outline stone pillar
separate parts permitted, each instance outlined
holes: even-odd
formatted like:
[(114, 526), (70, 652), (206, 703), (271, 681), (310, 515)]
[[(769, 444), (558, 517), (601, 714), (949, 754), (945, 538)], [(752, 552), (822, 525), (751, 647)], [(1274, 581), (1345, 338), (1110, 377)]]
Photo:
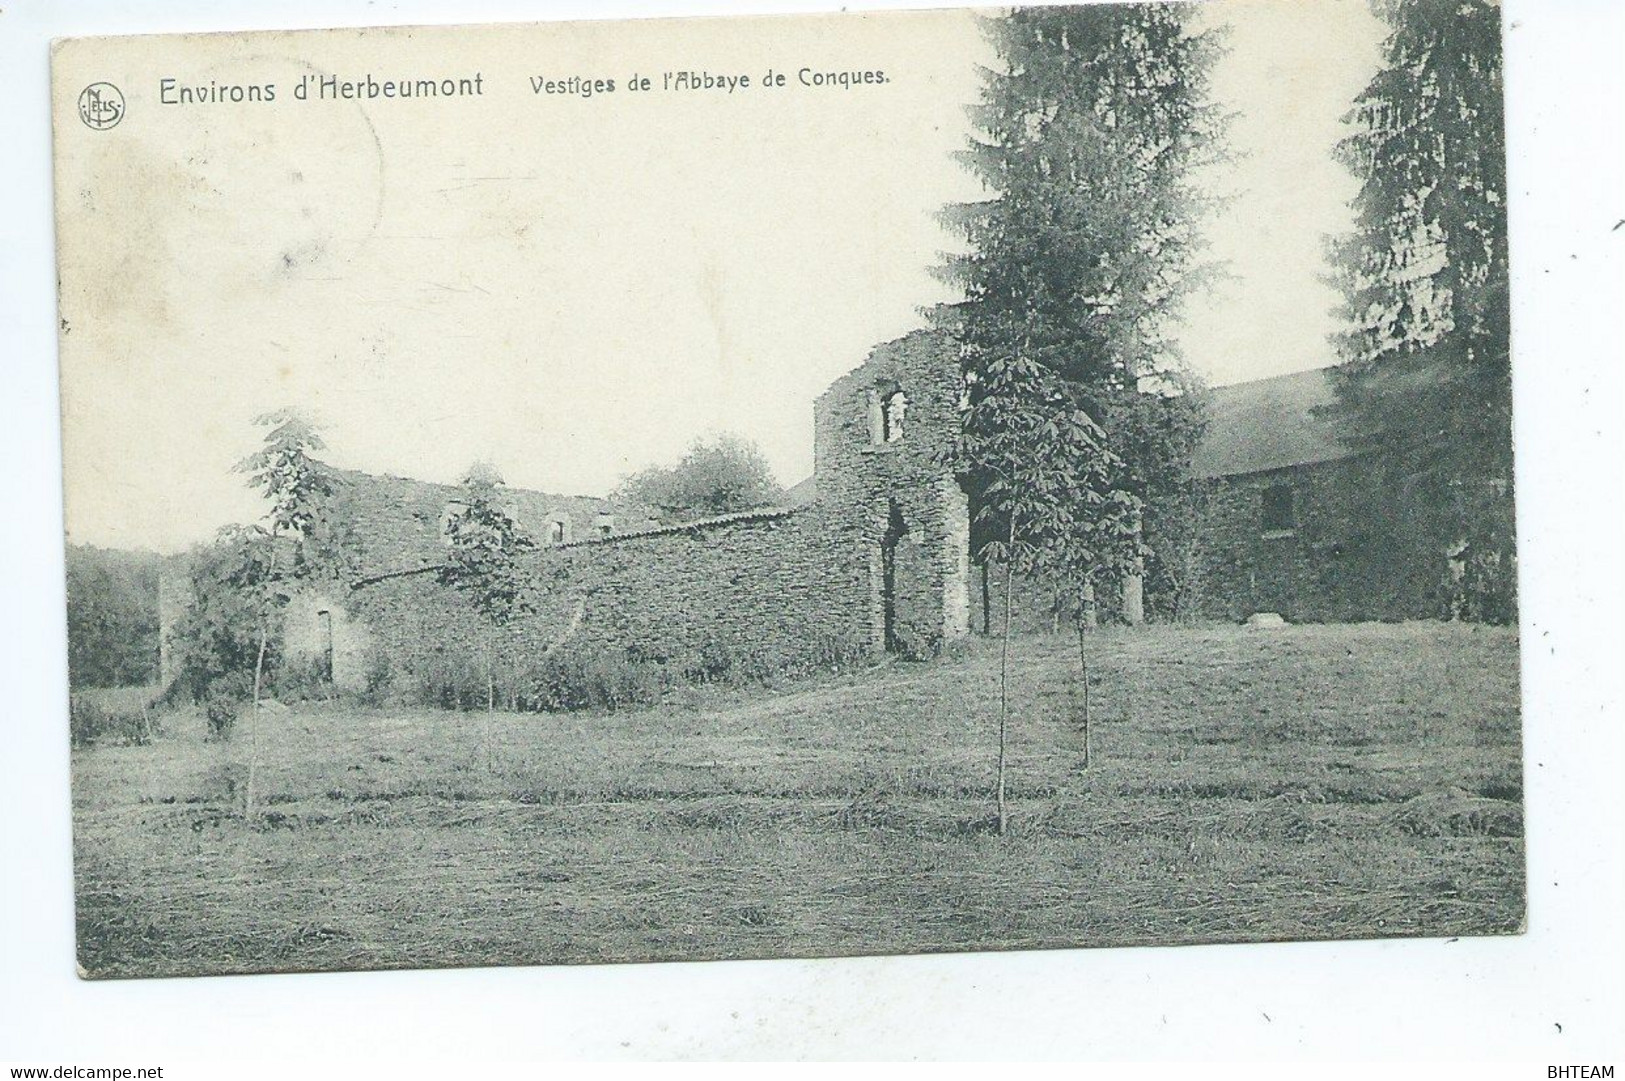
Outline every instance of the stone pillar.
[(1079, 607), (1078, 619), (1084, 629), (1095, 629), (1098, 625), (1098, 615), (1095, 586), (1092, 580), (1085, 580), (1080, 588)]
[[(1122, 614), (1126, 623), (1131, 626), (1140, 626), (1144, 621), (1143, 594), (1143, 561), (1137, 554), (1130, 569), (1124, 576), (1122, 582)], [(1142, 521), (1137, 513), (1132, 528), (1134, 542), (1137, 547), (1140, 543), (1142, 534)]]
[(966, 495), (954, 477), (946, 475), (937, 481), (943, 515), (941, 563), (942, 570), (943, 638), (944, 643), (968, 636), (970, 627), (969, 562), (969, 509)]
[(1138, 573), (1131, 573), (1124, 576), (1122, 583), (1122, 614), (1125, 622), (1132, 626), (1141, 625), (1144, 621), (1143, 598), (1143, 576)]
[(159, 569), (158, 592), (159, 689), (166, 691), (179, 675), (178, 666), (172, 643), (175, 626), (184, 615), (187, 605), (187, 592), (189, 588), (189, 574), (186, 558), (179, 556), (165, 558)]

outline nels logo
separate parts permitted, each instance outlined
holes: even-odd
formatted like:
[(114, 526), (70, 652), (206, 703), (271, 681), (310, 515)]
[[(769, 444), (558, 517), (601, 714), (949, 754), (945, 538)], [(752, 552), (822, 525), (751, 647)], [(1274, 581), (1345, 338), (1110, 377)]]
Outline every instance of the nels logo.
[(124, 116), (125, 102), (121, 91), (111, 83), (97, 82), (86, 86), (78, 98), (78, 109), (81, 120), (89, 127), (95, 130), (105, 130), (116, 126)]

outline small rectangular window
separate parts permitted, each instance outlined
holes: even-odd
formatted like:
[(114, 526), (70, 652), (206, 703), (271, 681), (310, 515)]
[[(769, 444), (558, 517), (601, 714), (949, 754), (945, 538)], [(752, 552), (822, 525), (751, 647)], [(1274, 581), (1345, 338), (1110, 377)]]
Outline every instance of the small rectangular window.
[(1289, 485), (1273, 485), (1263, 490), (1262, 515), (1262, 530), (1267, 533), (1276, 532), (1290, 532), (1296, 529), (1295, 494)]

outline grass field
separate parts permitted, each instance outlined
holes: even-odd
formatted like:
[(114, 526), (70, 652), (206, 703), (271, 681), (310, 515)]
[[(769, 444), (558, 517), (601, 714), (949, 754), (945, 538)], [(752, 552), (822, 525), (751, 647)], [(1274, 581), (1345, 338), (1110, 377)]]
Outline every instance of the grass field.
[(251, 827), (240, 814), (248, 738), (208, 743), (196, 715), (171, 713), (150, 747), (97, 746), (73, 752), (79, 958), (89, 976), (773, 956), (1509, 932), (1522, 926), (1524, 880), (1516, 636), (1506, 628), (1410, 624), (1260, 628), (1212, 627), (1102, 631), (1091, 638), (1095, 763), (1081, 770), (1075, 640), (1018, 638), (1013, 659), (1012, 831), (1002, 839), (990, 831), (998, 663), (995, 643), (980, 639), (954, 657), (831, 676), (784, 690), (701, 694), (656, 708), (608, 715), (493, 715), (303, 706), (267, 711), (260, 734), (264, 815)]

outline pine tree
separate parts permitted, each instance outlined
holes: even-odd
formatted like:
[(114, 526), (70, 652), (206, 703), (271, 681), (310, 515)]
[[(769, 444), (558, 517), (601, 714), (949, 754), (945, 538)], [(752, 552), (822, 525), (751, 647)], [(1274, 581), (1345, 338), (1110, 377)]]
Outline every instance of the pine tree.
[(1393, 464), (1391, 482), (1374, 495), (1372, 511), (1386, 533), (1405, 539), (1414, 557), (1437, 567), (1451, 597), (1447, 614), (1508, 621), (1515, 609), (1506, 193), (1499, 5), (1487, 0), (1374, 0), (1375, 11), (1390, 24), (1381, 69), (1357, 99), (1348, 118), (1356, 130), (1339, 145), (1339, 158), (1361, 181), (1354, 232), (1333, 247), (1334, 277), (1344, 294), (1346, 330), (1340, 337), (1339, 405), (1355, 441), (1383, 451)]
[[(1221, 156), (1223, 117), (1207, 100), (1210, 71), (1220, 52), (1214, 33), (1191, 30), (1192, 8), (1174, 3), (1018, 9), (990, 25), (1005, 71), (986, 71), (983, 99), (975, 114), (980, 133), (962, 159), (992, 193), (988, 200), (949, 207), (944, 216), (969, 241), (969, 253), (950, 258), (943, 273), (964, 288), (965, 300), (947, 309), (944, 317), (963, 342), (963, 362), (973, 404), (986, 390), (988, 366), (1017, 355), (1035, 361), (1071, 384), (1067, 392), (1102, 429), (1119, 465), (1106, 485), (1143, 501), (1150, 518), (1184, 491), (1203, 417), (1172, 333), (1182, 302), (1204, 279), (1207, 268), (1199, 264), (1201, 221), (1213, 203), (1192, 181), (1193, 170)], [(971, 461), (968, 472), (977, 502), (990, 479)], [(1004, 530), (988, 519), (974, 543), (979, 550)]]

